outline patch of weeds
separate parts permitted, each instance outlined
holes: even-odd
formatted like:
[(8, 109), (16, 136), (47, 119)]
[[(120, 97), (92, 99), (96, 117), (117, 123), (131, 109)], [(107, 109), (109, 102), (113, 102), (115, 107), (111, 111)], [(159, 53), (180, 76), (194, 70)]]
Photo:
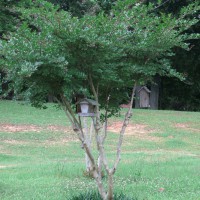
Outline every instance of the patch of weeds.
[[(83, 175), (84, 177), (93, 179), (94, 177), (92, 171), (88, 171), (84, 170), (83, 173)], [(106, 176), (105, 172), (103, 170), (101, 173), (102, 178), (105, 178)]]
[(56, 167), (56, 173), (59, 177), (63, 177), (65, 173), (65, 163), (58, 163)]
[(94, 178), (92, 172), (90, 171), (83, 170), (83, 176), (87, 178), (93, 179)]
[(152, 133), (152, 136), (161, 137), (166, 138), (170, 136), (171, 136), (171, 134), (167, 132), (163, 132), (161, 133)]
[(0, 155), (0, 160), (3, 161), (12, 161), (16, 159), (16, 157), (11, 155), (1, 154)]
[(2, 181), (2, 177), (1, 176), (0, 183), (0, 198), (1, 200), (5, 200), (9, 199), (6, 197), (15, 197), (17, 190), (16, 192), (16, 187), (7, 183), (4, 183), (4, 181)]
[[(76, 195), (78, 196), (74, 196), (69, 200), (102, 200), (102, 199), (97, 191), (89, 191), (87, 192), (82, 194)], [(127, 196), (122, 193), (118, 194), (115, 194), (114, 196), (114, 200), (138, 200), (138, 198), (132, 198)]]
[(165, 146), (169, 148), (179, 148), (186, 147), (188, 144), (186, 142), (176, 139), (171, 139), (173, 140), (169, 140), (165, 142)]
[(140, 170), (138, 170), (134, 172), (133, 177), (134, 182), (139, 182), (141, 179), (142, 175), (142, 171)]

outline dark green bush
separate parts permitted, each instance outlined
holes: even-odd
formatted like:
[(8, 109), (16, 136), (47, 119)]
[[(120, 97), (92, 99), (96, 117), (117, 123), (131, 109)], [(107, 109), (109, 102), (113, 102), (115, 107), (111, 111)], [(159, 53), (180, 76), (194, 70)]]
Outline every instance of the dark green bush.
[[(102, 200), (102, 199), (97, 191), (88, 191), (88, 192), (80, 194), (76, 196), (74, 196), (69, 200)], [(118, 194), (115, 194), (114, 196), (114, 200), (137, 200), (137, 198), (132, 198), (128, 197), (122, 193)]]

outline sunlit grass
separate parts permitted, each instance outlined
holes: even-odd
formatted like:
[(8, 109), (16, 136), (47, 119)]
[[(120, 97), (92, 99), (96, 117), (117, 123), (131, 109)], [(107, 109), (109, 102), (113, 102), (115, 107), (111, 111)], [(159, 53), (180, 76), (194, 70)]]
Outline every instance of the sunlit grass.
[[(41, 131), (37, 132), (32, 131), (10, 132), (0, 130), (0, 199), (5, 200), (13, 200), (42, 199), (54, 200), (69, 199), (73, 195), (96, 189), (93, 179), (84, 176), (85, 164), (84, 157), (84, 153), (73, 132), (54, 131), (50, 131), (46, 128), (49, 124), (68, 127), (69, 123), (62, 111), (57, 109), (53, 104), (49, 104), (49, 109), (43, 110), (39, 110), (29, 106), (10, 101), (0, 101), (0, 124), (26, 124), (42, 127)], [(198, 200), (200, 195), (200, 184), (199, 180), (200, 174), (200, 130), (200, 113), (186, 112), (162, 111), (140, 110), (133, 110), (133, 117), (130, 124), (145, 124), (151, 132), (143, 136), (139, 137), (135, 135), (125, 135), (124, 142), (122, 149), (122, 158), (115, 176), (115, 191), (119, 192), (121, 191), (131, 197), (136, 197), (140, 200)], [(109, 132), (106, 144), (106, 149), (111, 166), (115, 157), (118, 134)], [(120, 117), (110, 119), (116, 122), (123, 119), (122, 114), (126, 111), (123, 110)], [(187, 124), (187, 126), (177, 128), (176, 123), (180, 126)]]

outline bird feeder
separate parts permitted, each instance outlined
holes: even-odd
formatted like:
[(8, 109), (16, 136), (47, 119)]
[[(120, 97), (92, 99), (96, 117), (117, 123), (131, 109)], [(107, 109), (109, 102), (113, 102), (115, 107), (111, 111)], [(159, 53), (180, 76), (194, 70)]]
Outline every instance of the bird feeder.
[(96, 107), (100, 105), (95, 101), (91, 99), (90, 99), (85, 98), (80, 100), (76, 103), (77, 109), (77, 110), (82, 112), (78, 112), (78, 115), (82, 117), (92, 117), (96, 116)]

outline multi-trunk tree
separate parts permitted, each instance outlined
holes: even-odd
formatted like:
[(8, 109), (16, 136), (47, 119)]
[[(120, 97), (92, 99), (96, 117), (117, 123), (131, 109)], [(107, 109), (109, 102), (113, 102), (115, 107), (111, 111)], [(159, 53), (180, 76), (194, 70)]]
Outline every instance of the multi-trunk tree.
[[(177, 19), (170, 15), (162, 14), (159, 16), (154, 14), (155, 7), (151, 4), (147, 5), (134, 0), (119, 1), (112, 9), (109, 15), (102, 12), (94, 16), (87, 15), (79, 19), (45, 1), (34, 1), (34, 6), (28, 9), (19, 9), (25, 22), (14, 33), (7, 35), (8, 41), (0, 44), (1, 53), (5, 58), (0, 64), (6, 67), (8, 74), (8, 79), (13, 80), (12, 85), (17, 96), (22, 94), (28, 100), (36, 107), (44, 107), (47, 95), (51, 94), (55, 100), (65, 112), (73, 127), (75, 132), (81, 143), (90, 163), (90, 170), (97, 184), (100, 195), (104, 200), (113, 199), (113, 178), (120, 160), (121, 148), (125, 131), (130, 119), (136, 84), (148, 81), (157, 74), (177, 77), (183, 80), (183, 76), (171, 68), (169, 57), (173, 55), (171, 50), (175, 45), (185, 49), (189, 49), (186, 40), (199, 38), (199, 34), (183, 34), (187, 29), (198, 21), (198, 19), (189, 19), (185, 17), (199, 9), (199, 5), (195, 3), (181, 10), (180, 14)], [(98, 153), (98, 158), (95, 157), (87, 141), (84, 129), (75, 112), (73, 99), (77, 94), (93, 99), (99, 104), (96, 108), (96, 116), (93, 120), (95, 140)], [(123, 122), (116, 147), (116, 157), (114, 163), (109, 164), (104, 147), (107, 135), (107, 125), (109, 117), (115, 114), (119, 110), (119, 105), (123, 99), (130, 99), (131, 103)], [(104, 168), (106, 175), (106, 179), (102, 181), (102, 171)], [(127, 90), (132, 87), (131, 95)], [(107, 187), (104, 185), (107, 179)]]

